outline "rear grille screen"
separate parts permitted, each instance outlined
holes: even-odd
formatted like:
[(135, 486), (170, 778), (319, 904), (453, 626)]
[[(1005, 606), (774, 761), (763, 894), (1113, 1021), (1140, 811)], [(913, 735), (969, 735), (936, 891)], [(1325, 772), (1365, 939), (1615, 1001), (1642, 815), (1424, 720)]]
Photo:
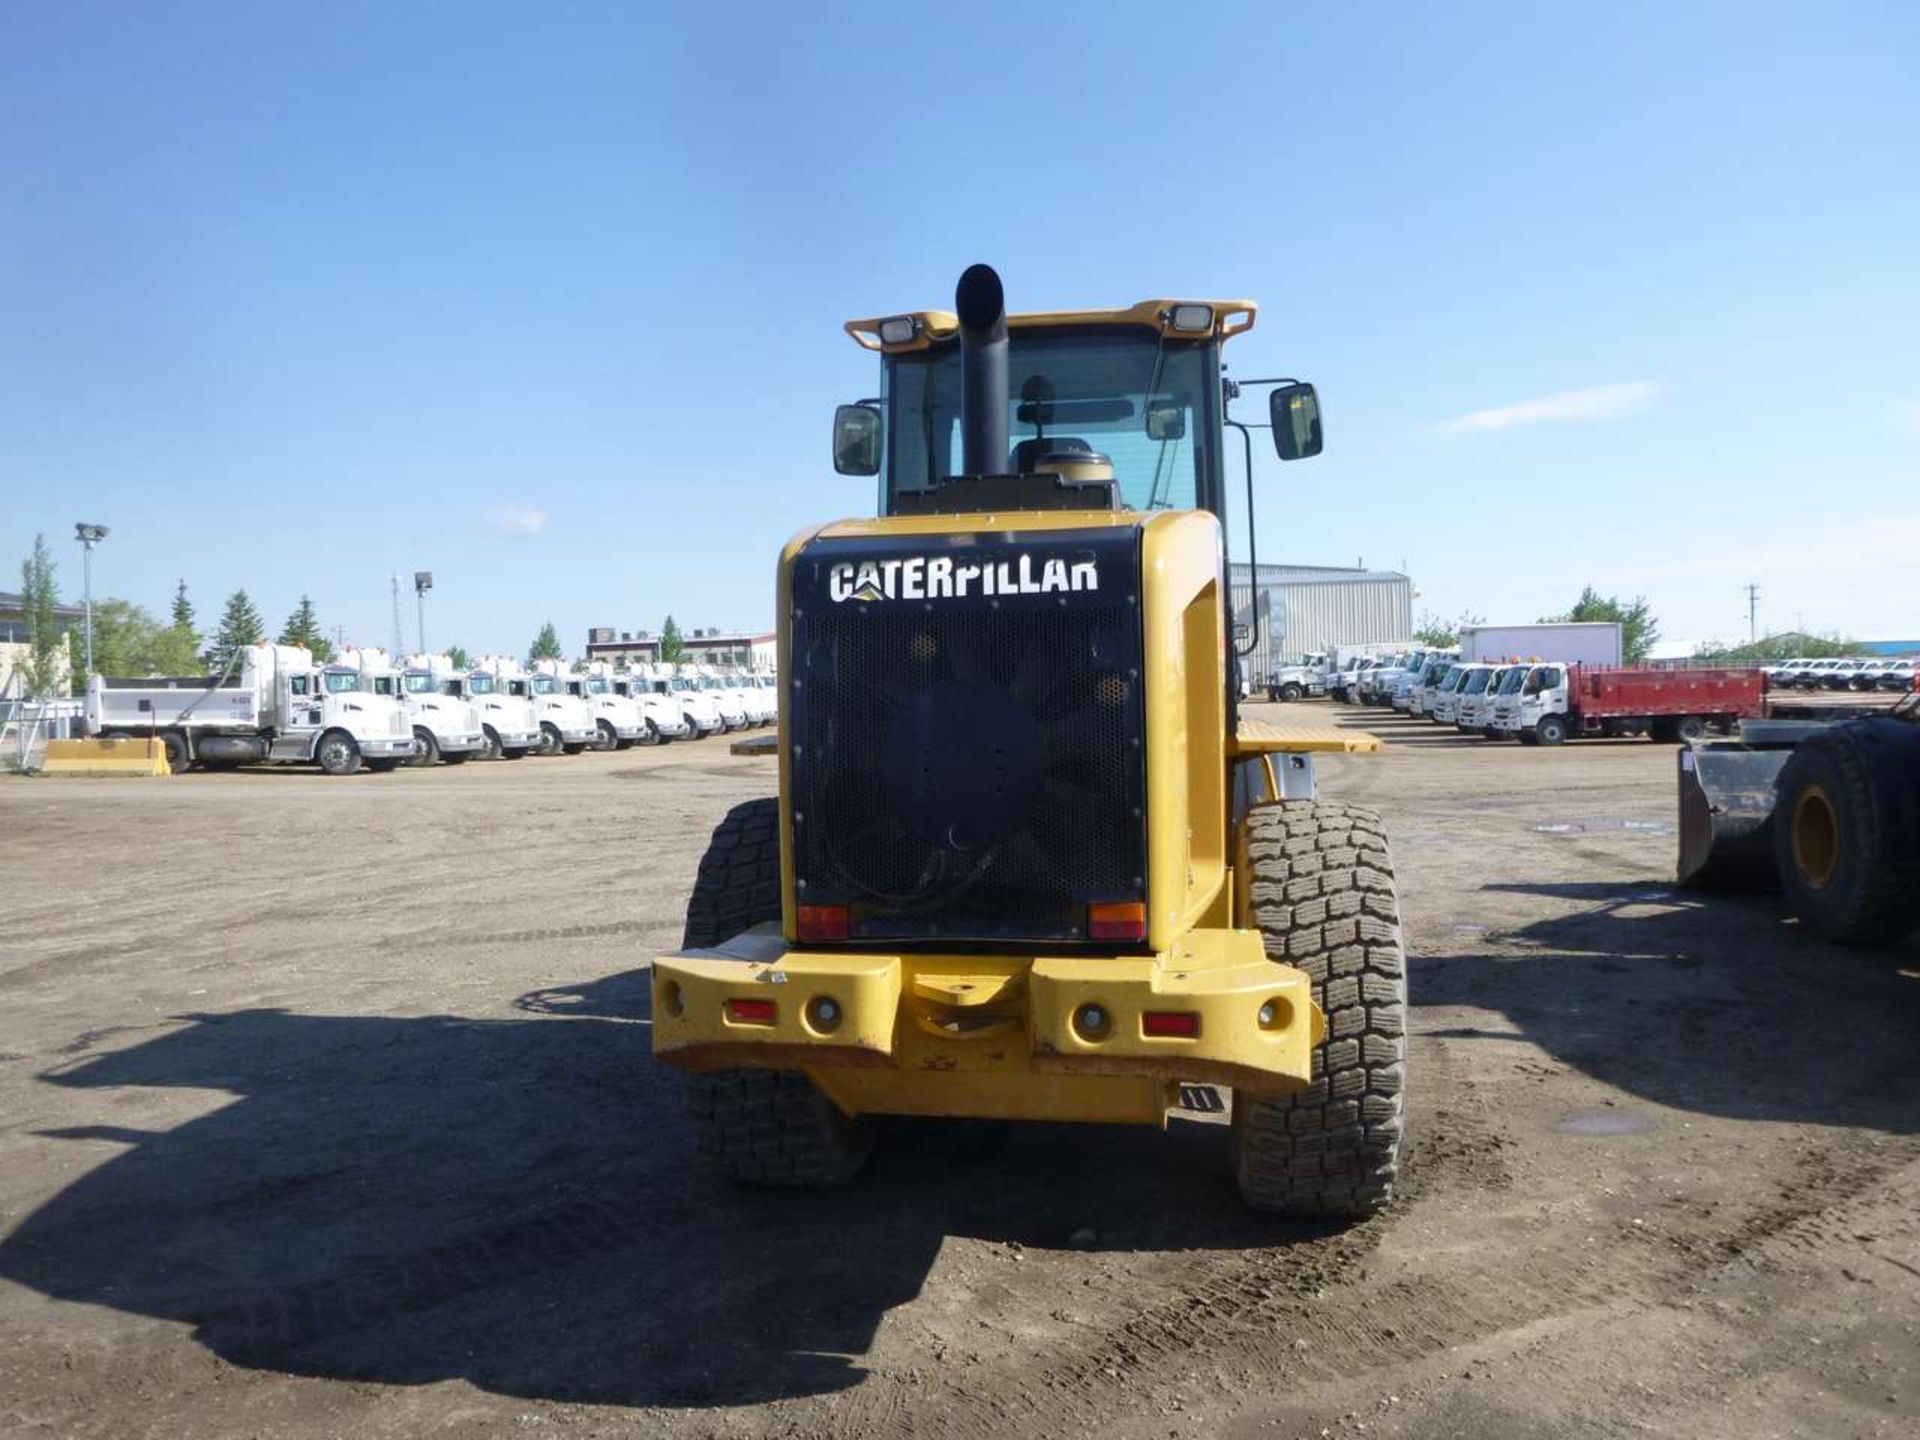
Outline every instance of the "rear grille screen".
[(1123, 530), (999, 536), (988, 546), (972, 535), (815, 542), (795, 563), (790, 726), (795, 874), (801, 903), (848, 905), (855, 940), (1081, 940), (1089, 903), (1145, 899), (1144, 758), (1136, 531)]

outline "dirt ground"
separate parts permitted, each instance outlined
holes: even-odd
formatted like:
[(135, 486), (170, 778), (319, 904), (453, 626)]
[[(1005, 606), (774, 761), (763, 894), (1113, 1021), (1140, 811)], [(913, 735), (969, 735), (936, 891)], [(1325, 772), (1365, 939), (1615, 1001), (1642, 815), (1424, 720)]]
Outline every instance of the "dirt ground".
[(0, 1434), (69, 1436), (1293, 1436), (1912, 1436), (1920, 1432), (1920, 950), (1846, 954), (1809, 942), (1765, 897), (1701, 900), (1672, 890), (1672, 749), (1636, 741), (1523, 750), (1389, 720), (1387, 753), (1323, 764), (1323, 790), (1379, 808), (1395, 844), (1413, 966), (1412, 1145), (1404, 1196), (1388, 1216), (1344, 1232), (1244, 1214), (1224, 1168), (1224, 1129), (900, 1127), (853, 1189), (801, 1195), (737, 1193), (701, 1173), (681, 1121), (678, 1079), (648, 1059), (646, 957), (674, 943), (704, 834), (732, 802), (772, 791), (773, 762), (732, 757), (719, 743), (335, 780), (289, 771), (140, 781), (0, 780)]

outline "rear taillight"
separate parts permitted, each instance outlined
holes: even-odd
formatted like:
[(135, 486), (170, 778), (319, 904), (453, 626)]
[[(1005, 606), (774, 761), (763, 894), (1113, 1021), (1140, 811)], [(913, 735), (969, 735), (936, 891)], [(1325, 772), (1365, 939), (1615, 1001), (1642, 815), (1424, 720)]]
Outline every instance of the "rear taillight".
[(738, 1024), (771, 1025), (775, 1023), (777, 1014), (775, 1002), (769, 999), (747, 998), (731, 998), (724, 1003), (728, 1018)]
[(1139, 941), (1144, 939), (1146, 934), (1146, 908), (1141, 901), (1091, 904), (1088, 913), (1088, 930), (1090, 938), (1098, 940)]
[(850, 935), (850, 907), (838, 905), (801, 905), (797, 907), (797, 937), (803, 942), (838, 942), (848, 940)]
[(1142, 1026), (1143, 1034), (1150, 1037), (1197, 1037), (1199, 1033), (1199, 1014), (1188, 1012), (1145, 1012), (1142, 1016)]

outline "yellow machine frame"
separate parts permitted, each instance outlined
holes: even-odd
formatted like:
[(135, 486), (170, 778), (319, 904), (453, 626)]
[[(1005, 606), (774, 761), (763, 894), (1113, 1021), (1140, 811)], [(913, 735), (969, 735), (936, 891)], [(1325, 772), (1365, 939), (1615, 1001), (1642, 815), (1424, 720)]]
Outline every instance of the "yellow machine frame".
[[(1131, 513), (1072, 511), (851, 519), (802, 532), (782, 552), (779, 594), (791, 594), (792, 569), (814, 539), (1133, 527), (1141, 531), (1144, 704), (1147, 735), (1147, 953), (1044, 955), (809, 949), (798, 944), (787, 751), (780, 750), (783, 918), (714, 949), (661, 957), (654, 962), (653, 1048), (661, 1059), (694, 1070), (758, 1067), (800, 1069), (845, 1112), (1162, 1123), (1182, 1081), (1214, 1081), (1256, 1094), (1283, 1094), (1305, 1085), (1325, 1026), (1305, 973), (1268, 959), (1258, 930), (1247, 929), (1229, 787), (1235, 765), (1253, 766), (1256, 795), (1280, 796), (1276, 759), (1319, 751), (1377, 749), (1371, 736), (1249, 725), (1227, 730), (1228, 668), (1219, 522), (1207, 511)], [(1149, 1033), (1145, 1016), (1166, 1011), (1192, 1017), (1189, 1034)], [(737, 1020), (729, 1000), (771, 1001), (772, 1019)], [(781, 605), (779, 672), (792, 675), (789, 619)], [(820, 1023), (821, 1000), (831, 1001), (832, 1024)]]

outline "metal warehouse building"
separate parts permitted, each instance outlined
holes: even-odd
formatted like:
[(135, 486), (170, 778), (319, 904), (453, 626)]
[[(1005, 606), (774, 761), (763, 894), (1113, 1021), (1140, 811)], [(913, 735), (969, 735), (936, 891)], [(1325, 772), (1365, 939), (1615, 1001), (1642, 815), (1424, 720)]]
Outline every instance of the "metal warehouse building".
[(1336, 644), (1405, 639), (1412, 630), (1412, 583), (1402, 572), (1265, 563), (1258, 567), (1257, 585), (1249, 565), (1237, 562), (1230, 567), (1236, 625), (1259, 623), (1259, 645), (1245, 664), (1247, 675), (1258, 680), (1280, 664), (1296, 662), (1306, 654), (1327, 649)]

